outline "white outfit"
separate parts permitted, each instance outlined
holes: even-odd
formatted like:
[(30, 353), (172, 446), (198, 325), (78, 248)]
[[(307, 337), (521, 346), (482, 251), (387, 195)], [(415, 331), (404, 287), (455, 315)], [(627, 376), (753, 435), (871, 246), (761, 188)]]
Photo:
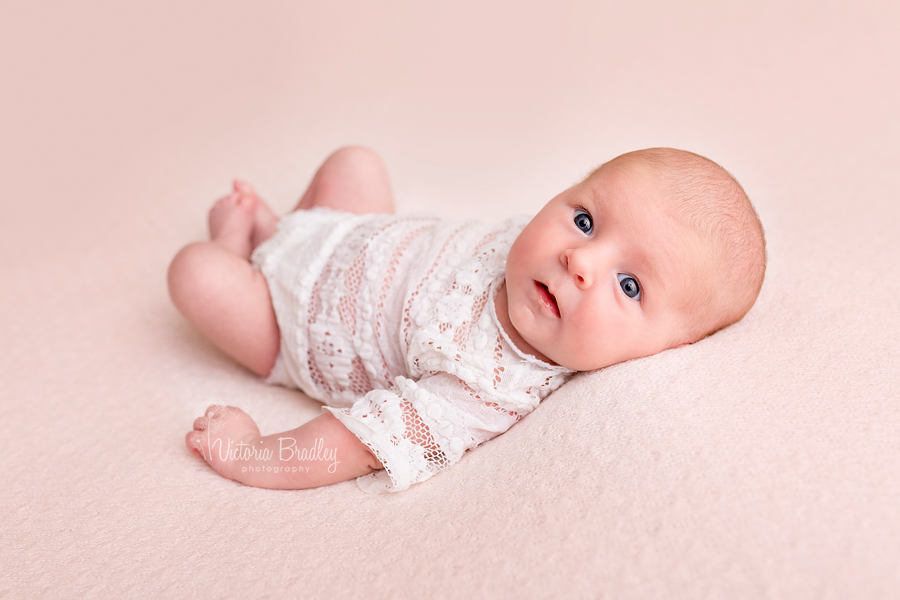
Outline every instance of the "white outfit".
[(319, 401), (370, 449), (385, 468), (357, 479), (359, 487), (368, 492), (401, 491), (456, 463), (464, 452), (507, 430), (574, 373), (568, 369), (548, 364), (516, 350), (497, 320), (493, 299), (503, 280), (507, 251), (528, 220), (518, 219), (491, 224), (394, 215), (359, 215), (318, 208), (291, 213), (280, 220), (275, 235), (255, 250), (252, 262), (267, 279), (281, 334), (280, 354), (268, 381), (299, 389)]

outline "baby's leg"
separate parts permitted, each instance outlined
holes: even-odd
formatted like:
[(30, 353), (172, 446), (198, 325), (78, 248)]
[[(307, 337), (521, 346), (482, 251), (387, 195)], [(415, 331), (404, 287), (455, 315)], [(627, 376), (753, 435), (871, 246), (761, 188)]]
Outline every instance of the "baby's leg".
[[(270, 373), (279, 352), (280, 335), (267, 284), (262, 274), (251, 267), (248, 259), (253, 249), (273, 234), (276, 228), (277, 218), (248, 185), (236, 181), (233, 194), (220, 200), (209, 213), (209, 224), (212, 241), (191, 244), (182, 249), (172, 261), (168, 274), (170, 296), (178, 309), (195, 327), (224, 352), (257, 374), (265, 376)], [(387, 170), (377, 154), (363, 147), (345, 147), (334, 152), (320, 167), (295, 210), (320, 206), (357, 213), (393, 213), (394, 205)]]
[(168, 281), (170, 295), (177, 308), (199, 331), (223, 351), (255, 373), (264, 376), (270, 374), (279, 350), (280, 336), (266, 281), (261, 273), (253, 268), (248, 260), (254, 244), (254, 238), (266, 234), (260, 231), (260, 202), (250, 188), (237, 183), (233, 194), (219, 201), (210, 212), (210, 233), (213, 241), (190, 244), (177, 253), (169, 268)]
[(383, 162), (377, 154), (367, 148), (350, 146), (342, 148), (330, 155), (318, 170), (308, 188), (294, 210), (305, 209), (320, 206), (361, 214), (368, 213), (394, 213), (394, 203), (388, 174)]

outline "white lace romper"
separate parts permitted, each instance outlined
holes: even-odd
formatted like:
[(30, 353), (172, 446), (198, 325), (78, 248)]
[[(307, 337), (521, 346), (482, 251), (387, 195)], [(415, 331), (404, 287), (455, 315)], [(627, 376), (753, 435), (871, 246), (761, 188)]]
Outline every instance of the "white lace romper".
[(386, 468), (357, 479), (360, 488), (368, 492), (401, 491), (456, 463), (464, 452), (507, 430), (574, 373), (520, 352), (511, 342), (496, 319), (493, 298), (503, 280), (506, 254), (528, 219), (511, 219), (498, 224), (448, 221), (429, 217), (386, 215), (358, 215), (320, 208), (288, 214), (279, 221), (277, 232), (254, 252), (253, 263), (267, 279), (281, 333), (280, 354), (268, 381), (301, 390), (318, 400), (369, 448)]

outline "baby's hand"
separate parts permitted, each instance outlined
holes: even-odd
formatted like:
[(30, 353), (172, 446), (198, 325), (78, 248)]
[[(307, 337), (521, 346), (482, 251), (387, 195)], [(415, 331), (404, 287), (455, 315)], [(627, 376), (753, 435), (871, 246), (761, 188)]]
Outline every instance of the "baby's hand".
[(233, 467), (257, 444), (261, 436), (258, 428), (252, 418), (236, 407), (211, 405), (203, 416), (194, 421), (193, 430), (187, 434), (185, 441), (188, 448), (206, 460), (213, 469), (227, 479), (236, 479)]

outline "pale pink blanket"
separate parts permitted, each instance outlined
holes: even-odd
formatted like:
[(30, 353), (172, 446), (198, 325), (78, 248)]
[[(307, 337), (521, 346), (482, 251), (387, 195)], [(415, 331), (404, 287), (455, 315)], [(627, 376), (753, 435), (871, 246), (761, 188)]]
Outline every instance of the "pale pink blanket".
[[(391, 598), (467, 597), (740, 598), (892, 598), (900, 587), (900, 377), (900, 244), (898, 230), (900, 8), (885, 2), (731, 4), (704, 0), (676, 3), (520, 2), (376, 3), (359, 0), (290, 3), (164, 2), (149, 3), (51, 3), (7, 7), (0, 25), (2, 212), (0, 218), (0, 474), (0, 598), (356, 597)], [(490, 219), (531, 212), (601, 162), (624, 151), (655, 145), (684, 147), (718, 160), (742, 181), (767, 227), (769, 274), (758, 304), (743, 322), (695, 345), (575, 378), (508, 433), (469, 453), (453, 469), (398, 495), (369, 496), (351, 482), (304, 492), (254, 490), (220, 478), (184, 447), (183, 436), (208, 403), (236, 404), (257, 418), (264, 432), (284, 431), (320, 413), (317, 404), (286, 390), (267, 386), (220, 354), (180, 317), (166, 297), (165, 268), (180, 245), (205, 236), (205, 212), (236, 176), (251, 181), (279, 212), (291, 208), (322, 158), (346, 143), (365, 143), (384, 154), (401, 210)]]

